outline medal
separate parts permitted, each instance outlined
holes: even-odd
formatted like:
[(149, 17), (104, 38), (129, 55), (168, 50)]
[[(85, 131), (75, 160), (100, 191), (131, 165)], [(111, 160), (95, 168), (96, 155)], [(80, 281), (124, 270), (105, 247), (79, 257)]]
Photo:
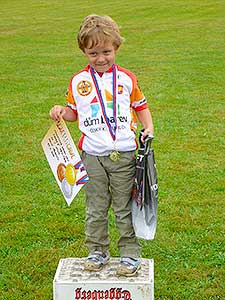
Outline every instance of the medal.
[(109, 158), (110, 156), (110, 159), (114, 162), (116, 162), (120, 160), (120, 153), (117, 151), (115, 150), (111, 152)]

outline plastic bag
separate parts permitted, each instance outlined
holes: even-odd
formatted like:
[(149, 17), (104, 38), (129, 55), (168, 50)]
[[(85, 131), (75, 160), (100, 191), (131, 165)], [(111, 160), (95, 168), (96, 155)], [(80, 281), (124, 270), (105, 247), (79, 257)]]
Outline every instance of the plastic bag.
[[(158, 193), (158, 184), (156, 168), (155, 162), (154, 151), (151, 147), (151, 143), (153, 139), (153, 137), (148, 136), (145, 140), (144, 145), (139, 137), (140, 146), (137, 157), (136, 166), (136, 174), (134, 186), (132, 196), (132, 219), (135, 232), (136, 236), (143, 239), (148, 240), (153, 240), (155, 235), (157, 224)], [(142, 130), (139, 136), (141, 137)]]

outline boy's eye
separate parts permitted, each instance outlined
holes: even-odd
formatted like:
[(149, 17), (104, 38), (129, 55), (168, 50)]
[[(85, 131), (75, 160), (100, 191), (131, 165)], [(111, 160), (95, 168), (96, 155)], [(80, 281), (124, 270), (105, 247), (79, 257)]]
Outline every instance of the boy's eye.
[(95, 52), (88, 53), (92, 56), (96, 56), (98, 54), (96, 52)]

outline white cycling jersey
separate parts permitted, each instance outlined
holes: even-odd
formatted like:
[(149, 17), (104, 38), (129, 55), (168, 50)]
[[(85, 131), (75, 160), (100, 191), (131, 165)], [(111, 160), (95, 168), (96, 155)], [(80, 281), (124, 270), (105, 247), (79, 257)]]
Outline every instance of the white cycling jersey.
[[(117, 65), (102, 74), (95, 72), (90, 65), (76, 74), (71, 78), (67, 94), (67, 104), (74, 112), (78, 117), (79, 130), (83, 133), (78, 144), (79, 149), (83, 150), (89, 154), (101, 156), (110, 154), (114, 150), (123, 152), (135, 150), (137, 146), (135, 135), (135, 131), (137, 126), (136, 121), (135, 111), (143, 110), (147, 108), (147, 103), (143, 93), (138, 86), (136, 76), (131, 72)], [(113, 81), (113, 71), (115, 77)], [(116, 135), (112, 136), (112, 131)]]

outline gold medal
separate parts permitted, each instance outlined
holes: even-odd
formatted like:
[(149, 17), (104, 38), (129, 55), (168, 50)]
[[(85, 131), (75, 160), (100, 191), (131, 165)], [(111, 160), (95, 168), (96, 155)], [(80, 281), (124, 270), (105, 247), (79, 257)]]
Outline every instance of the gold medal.
[(121, 160), (120, 159), (120, 153), (117, 151), (115, 150), (111, 152), (109, 158), (110, 156), (110, 159), (114, 162)]

